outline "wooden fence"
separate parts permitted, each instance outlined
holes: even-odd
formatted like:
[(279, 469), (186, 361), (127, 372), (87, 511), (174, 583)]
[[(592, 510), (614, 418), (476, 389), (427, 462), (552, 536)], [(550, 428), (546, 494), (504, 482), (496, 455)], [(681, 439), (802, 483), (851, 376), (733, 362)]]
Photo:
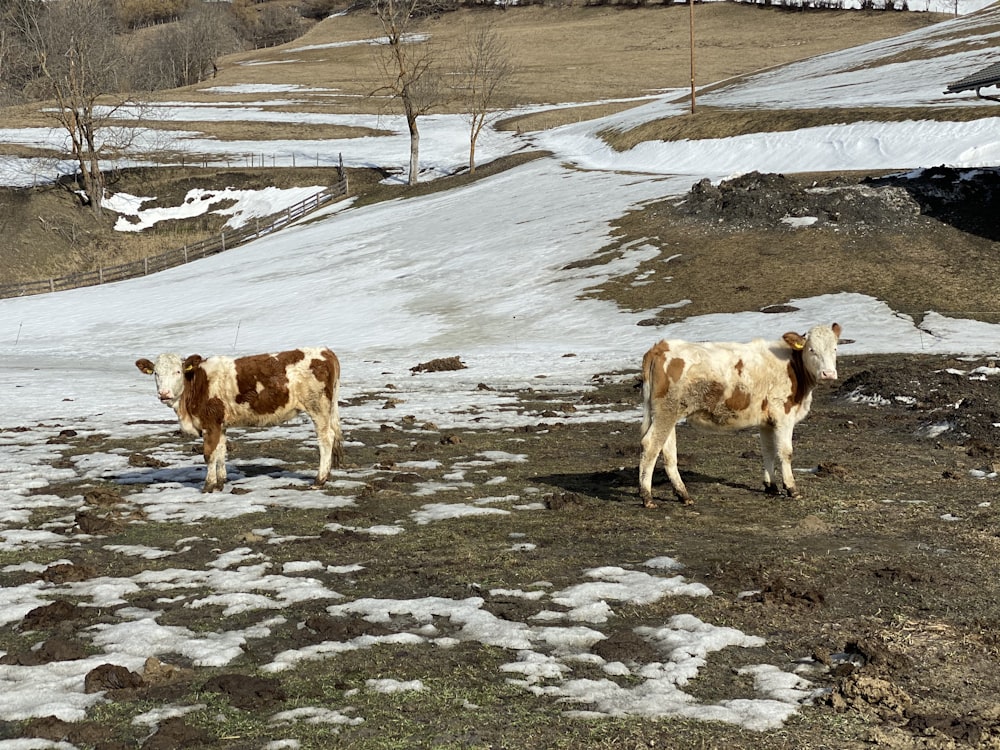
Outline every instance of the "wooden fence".
[(219, 253), (276, 231), (296, 220), (347, 194), (348, 190), (346, 173), (341, 170), (340, 180), (335, 184), (285, 209), (264, 227), (259, 224), (221, 233), (208, 239), (160, 254), (146, 257), (141, 260), (55, 278), (0, 286), (0, 298), (6, 298), (33, 295), (120, 281), (147, 275)]

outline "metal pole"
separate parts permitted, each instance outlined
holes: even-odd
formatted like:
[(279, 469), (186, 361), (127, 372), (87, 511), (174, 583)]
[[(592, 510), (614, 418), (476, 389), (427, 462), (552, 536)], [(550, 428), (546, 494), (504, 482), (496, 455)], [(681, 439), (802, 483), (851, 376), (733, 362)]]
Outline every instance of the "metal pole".
[(689, 0), (689, 19), (690, 41), (690, 112), (694, 114), (696, 106), (695, 83), (695, 47), (694, 24), (694, 0)]

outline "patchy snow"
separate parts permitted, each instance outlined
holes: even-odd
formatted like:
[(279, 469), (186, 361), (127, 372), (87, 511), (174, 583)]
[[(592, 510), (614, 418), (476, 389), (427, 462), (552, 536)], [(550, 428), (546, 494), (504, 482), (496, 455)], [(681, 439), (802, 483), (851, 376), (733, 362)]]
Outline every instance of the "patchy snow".
[[(331, 346), (343, 360), (343, 400), (392, 380), (418, 422), (472, 429), (512, 427), (536, 418), (517, 414), (500, 391), (479, 390), (479, 383), (550, 390), (579, 387), (594, 373), (632, 367), (655, 337), (744, 340), (836, 320), (854, 341), (852, 352), (995, 353), (1000, 327), (928, 311), (920, 325), (876, 299), (850, 292), (788, 301), (798, 312), (697, 316), (651, 330), (634, 324), (650, 314), (622, 312), (608, 301), (578, 298), (582, 291), (635, 268), (649, 247), (602, 266), (572, 267), (611, 241), (610, 222), (645, 201), (680, 194), (701, 177), (716, 179), (744, 171), (806, 171), (995, 165), (1000, 158), (1000, 117), (958, 122), (855, 123), (707, 141), (647, 142), (621, 154), (606, 147), (596, 133), (677, 112), (685, 103), (672, 91), (616, 116), (530, 134), (486, 132), (478, 145), (481, 162), (528, 147), (550, 149), (553, 155), (448, 192), (358, 208), (347, 202), (323, 209), (300, 224), (232, 251), (139, 280), (0, 302), (0, 548), (25, 560), (0, 572), (30, 569), (37, 551), (49, 560), (74, 543), (72, 535), (30, 527), (31, 512), (39, 508), (71, 516), (82, 500), (43, 494), (48, 483), (82, 472), (95, 479), (138, 487), (132, 498), (150, 520), (189, 523), (283, 508), (349, 506), (355, 499), (286, 489), (299, 477), (230, 475), (244, 493), (203, 496), (197, 490), (204, 468), (179, 447), (161, 449), (162, 469), (135, 469), (117, 454), (81, 456), (73, 468), (55, 468), (62, 426), (125, 437), (168, 434), (170, 418), (132, 362), (165, 351), (238, 354), (315, 344)], [(391, 633), (285, 651), (263, 669), (274, 673), (308, 660), (389, 643), (438, 649), (472, 641), (509, 651), (503, 671), (527, 692), (589, 705), (578, 717), (671, 716), (723, 721), (760, 731), (779, 727), (815, 694), (806, 680), (775, 665), (758, 663), (764, 638), (681, 615), (637, 633), (656, 648), (662, 660), (647, 664), (600, 663), (607, 679), (573, 679), (571, 666), (604, 636), (598, 628), (621, 606), (712, 595), (710, 589), (679, 574), (683, 563), (652, 551), (643, 571), (625, 565), (580, 572), (579, 581), (558, 591), (541, 581), (528, 592), (493, 590), (488, 596), (521, 597), (546, 607), (528, 623), (498, 618), (484, 608), (485, 597), (346, 600), (319, 577), (363, 571), (363, 560), (331, 566), (314, 559), (281, 563), (237, 548), (208, 566), (60, 584), (32, 583), (0, 587), (0, 625), (15, 622), (54, 597), (69, 596), (87, 606), (111, 606), (139, 588), (167, 597), (185, 596), (189, 607), (217, 606), (251, 625), (206, 634), (160, 623), (157, 611), (132, 609), (122, 621), (92, 627), (93, 657), (35, 667), (0, 665), (0, 721), (52, 715), (74, 722), (103, 697), (83, 692), (86, 672), (108, 661), (138, 671), (149, 654), (181, 654), (196, 665), (224, 666), (282, 621), (277, 612), (294, 601), (324, 600), (331, 615), (351, 614), (385, 625)], [(992, 56), (996, 34), (979, 34), (979, 44), (945, 46), (946, 34), (977, 35), (979, 19), (998, 16), (966, 16), (898, 38), (790, 65), (717, 88), (700, 99), (710, 106), (966, 106), (972, 98), (942, 95), (946, 82), (975, 71)], [(265, 151), (276, 166), (290, 163), (405, 166), (409, 143), (401, 118), (319, 115), (275, 110), (265, 95), (302, 93), (297, 87), (218, 88), (218, 92), (261, 97), (260, 102), (159, 105), (157, 116), (165, 120), (232, 118), (263, 121), (327, 122), (388, 133), (335, 140), (224, 143), (184, 130), (156, 134), (179, 151), (225, 163)], [(503, 465), (528, 460), (524, 454), (496, 452), (456, 461), (443, 481), (415, 488), (435, 499), (391, 525), (349, 530), (372, 535), (419, 534), (422, 526), (473, 515), (487, 523), (541, 507), (513, 494), (472, 502), (465, 491), (476, 482), (503, 483)], [(191, 194), (182, 206), (142, 210), (151, 197), (114, 196), (110, 203), (131, 231), (224, 201), (236, 223), (279, 210), (289, 191), (264, 190)], [(421, 117), (421, 157), (428, 176), (451, 172), (467, 158), (467, 124), (457, 116)], [(701, 703), (683, 688), (722, 649), (743, 649), (750, 664), (740, 671), (754, 684), (717, 703)], [(51, 163), (2, 156), (0, 180), (20, 186), (53, 179)], [(354, 724), (365, 720), (342, 708), (302, 708), (273, 715), (272, 720)], [(0, 142), (60, 145), (63, 136), (50, 128), (0, 129)], [(467, 370), (411, 376), (414, 362), (461, 353)], [(378, 405), (368, 401), (342, 409), (346, 424), (376, 428), (384, 418)], [(384, 691), (429, 689), (424, 684), (379, 677), (367, 689)], [(169, 559), (178, 549), (108, 547), (117, 554)], [(925, 63), (891, 63), (914, 49), (935, 54), (935, 76)], [(334, 477), (347, 492), (365, 482), (364, 471), (351, 469)], [(598, 408), (566, 416), (568, 421), (598, 421), (607, 418)], [(310, 427), (302, 422), (279, 428), (282, 434), (309, 439)], [(511, 552), (531, 553), (535, 541), (511, 535)], [(997, 368), (985, 368), (974, 376), (995, 378)], [(960, 0), (963, 13), (981, 5)]]

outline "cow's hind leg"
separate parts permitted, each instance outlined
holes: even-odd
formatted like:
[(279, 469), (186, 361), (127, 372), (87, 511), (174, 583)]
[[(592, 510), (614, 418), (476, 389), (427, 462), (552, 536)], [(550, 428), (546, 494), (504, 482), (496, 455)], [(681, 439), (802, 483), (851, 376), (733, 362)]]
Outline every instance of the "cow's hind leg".
[(677, 463), (676, 440), (676, 423), (670, 429), (663, 444), (661, 452), (663, 456), (665, 469), (672, 486), (675, 496), (686, 505), (694, 504), (681, 478)]
[(332, 440), (331, 459), (333, 468), (341, 468), (344, 464), (343, 436), (339, 412), (339, 382), (334, 385), (330, 410), (331, 420)]
[(333, 402), (329, 409), (320, 409), (311, 415), (315, 426), (319, 446), (320, 458), (318, 473), (312, 488), (320, 488), (328, 481), (332, 468), (341, 466), (343, 462), (343, 442), (335, 391)]
[(663, 455), (666, 472), (676, 495), (687, 505), (692, 502), (681, 479), (677, 468), (675, 423), (671, 422), (668, 429), (662, 421), (653, 419), (641, 439), (640, 478), (640, 497), (645, 507), (652, 508), (658, 507), (652, 498), (652, 477), (658, 455)]

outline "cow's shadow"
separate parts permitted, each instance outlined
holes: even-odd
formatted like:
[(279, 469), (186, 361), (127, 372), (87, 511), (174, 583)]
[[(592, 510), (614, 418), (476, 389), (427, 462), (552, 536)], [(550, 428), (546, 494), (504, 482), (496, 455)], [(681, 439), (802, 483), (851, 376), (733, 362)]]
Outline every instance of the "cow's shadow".
[[(561, 473), (535, 476), (533, 481), (572, 494), (593, 497), (605, 502), (630, 504), (639, 502), (638, 467), (626, 467), (621, 469), (595, 472)], [(763, 486), (705, 474), (695, 471), (683, 470), (681, 476), (691, 496), (696, 499), (711, 492), (711, 488), (721, 486), (744, 492), (764, 494)], [(658, 502), (676, 502), (670, 483), (661, 469), (655, 473), (652, 485), (654, 499)]]

